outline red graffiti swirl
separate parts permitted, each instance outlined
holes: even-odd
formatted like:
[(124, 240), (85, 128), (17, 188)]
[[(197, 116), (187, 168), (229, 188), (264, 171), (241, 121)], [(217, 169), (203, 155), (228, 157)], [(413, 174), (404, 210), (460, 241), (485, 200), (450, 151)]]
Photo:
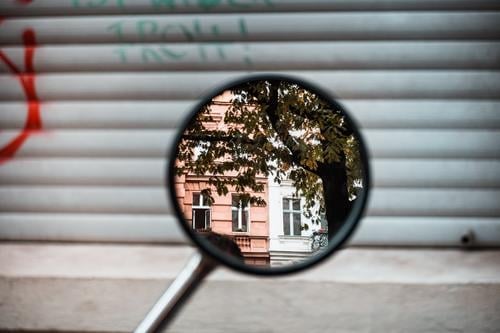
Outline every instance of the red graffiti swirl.
[(24, 71), (19, 70), (15, 64), (10, 60), (4, 52), (0, 50), (0, 59), (6, 64), (9, 69), (19, 80), (25, 94), (28, 106), (26, 122), (22, 131), (4, 147), (0, 148), (0, 164), (14, 157), (14, 156), (31, 134), (42, 129), (42, 123), (40, 113), (40, 103), (35, 88), (34, 56), (36, 48), (35, 32), (31, 29), (26, 29), (23, 34), (24, 54)]

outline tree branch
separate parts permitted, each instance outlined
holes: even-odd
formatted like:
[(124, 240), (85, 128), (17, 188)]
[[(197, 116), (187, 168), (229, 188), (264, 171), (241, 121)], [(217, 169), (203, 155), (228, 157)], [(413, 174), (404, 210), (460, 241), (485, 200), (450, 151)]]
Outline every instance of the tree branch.
[(253, 140), (249, 138), (245, 137), (246, 138), (231, 136), (219, 136), (204, 134), (183, 134), (181, 138), (185, 140), (196, 141), (219, 142), (220, 141), (224, 142), (239, 141), (243, 143), (250, 144), (255, 144), (257, 143)]
[(283, 143), (291, 152), (290, 157), (293, 162), (307, 171), (317, 175), (317, 171), (309, 168), (301, 163), (299, 155), (300, 151), (298, 145), (292, 146), (288, 143), (291, 141), (295, 142), (295, 140), (288, 131), (282, 130), (278, 124), (279, 120), (277, 111), (279, 103), (278, 99), (279, 81), (271, 81), (270, 93), (268, 106), (266, 107), (265, 112), (269, 120), (271, 125), (281, 139)]

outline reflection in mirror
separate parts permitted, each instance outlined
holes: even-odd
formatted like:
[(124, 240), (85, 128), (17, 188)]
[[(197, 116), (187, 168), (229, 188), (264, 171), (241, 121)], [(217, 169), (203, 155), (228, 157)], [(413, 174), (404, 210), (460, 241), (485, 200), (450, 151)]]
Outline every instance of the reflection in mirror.
[(213, 238), (214, 233), (230, 240), (239, 247), (242, 262), (249, 265), (269, 267), (284, 266), (305, 260), (327, 249), (329, 242), (346, 220), (356, 199), (363, 188), (363, 171), (359, 149), (359, 141), (340, 105), (320, 98), (320, 94), (304, 88), (300, 83), (278, 79), (266, 80), (250, 80), (226, 90), (202, 105), (182, 134), (178, 147), (174, 170), (176, 175), (175, 194), (185, 222), (198, 237)]

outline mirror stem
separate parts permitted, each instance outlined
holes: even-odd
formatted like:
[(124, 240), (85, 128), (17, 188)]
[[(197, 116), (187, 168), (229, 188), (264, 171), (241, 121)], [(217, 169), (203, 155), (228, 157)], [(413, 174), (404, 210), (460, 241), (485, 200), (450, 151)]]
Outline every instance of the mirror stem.
[(198, 252), (197, 251), (189, 260), (184, 268), (164, 293), (158, 300), (135, 330), (134, 333), (145, 333), (158, 332), (165, 328), (185, 302), (200, 283), (217, 265), (214, 261)]

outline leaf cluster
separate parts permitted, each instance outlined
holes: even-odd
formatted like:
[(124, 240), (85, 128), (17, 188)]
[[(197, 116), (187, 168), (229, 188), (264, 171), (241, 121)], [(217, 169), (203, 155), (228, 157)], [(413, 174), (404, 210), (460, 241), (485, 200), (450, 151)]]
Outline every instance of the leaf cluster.
[(216, 191), (219, 195), (226, 195), (230, 192), (237, 192), (243, 200), (247, 200), (250, 204), (264, 206), (266, 202), (259, 193), (263, 192), (268, 177), (279, 183), (285, 180), (290, 180), (295, 188), (295, 194), (305, 198), (304, 215), (318, 224), (325, 209), (321, 176), (333, 165), (341, 163), (347, 170), (349, 196), (354, 199), (358, 190), (362, 187), (362, 173), (358, 146), (358, 142), (346, 122), (344, 113), (338, 106), (329, 104), (315, 94), (294, 83), (279, 81), (262, 80), (249, 82), (231, 89), (231, 98), (220, 120), (215, 118), (213, 101), (204, 106), (185, 130), (178, 151), (176, 169), (178, 175), (186, 174), (207, 177), (209, 186), (205, 192), (212, 198), (212, 191)]

